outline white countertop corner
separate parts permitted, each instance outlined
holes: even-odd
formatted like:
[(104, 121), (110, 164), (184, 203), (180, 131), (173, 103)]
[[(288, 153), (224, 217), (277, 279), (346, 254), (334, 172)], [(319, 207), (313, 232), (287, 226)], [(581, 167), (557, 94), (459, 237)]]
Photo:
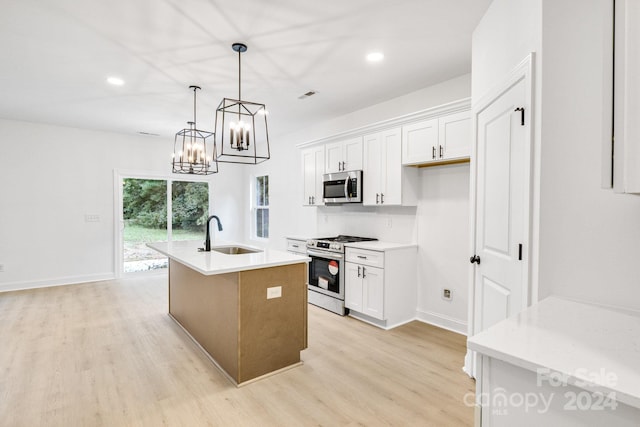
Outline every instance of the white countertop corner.
[(517, 315), (502, 321), (468, 339), (468, 348), (482, 354), (534, 372), (540, 369), (562, 374), (568, 383), (593, 392), (614, 393), (616, 400), (640, 409), (640, 314), (552, 296), (530, 307)]

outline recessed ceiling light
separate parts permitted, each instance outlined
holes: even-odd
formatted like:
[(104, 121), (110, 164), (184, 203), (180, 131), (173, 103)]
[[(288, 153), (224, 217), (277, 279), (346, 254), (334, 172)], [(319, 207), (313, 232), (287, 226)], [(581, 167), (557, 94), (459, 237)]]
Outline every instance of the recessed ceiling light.
[(113, 76), (107, 78), (107, 82), (112, 85), (119, 86), (121, 86), (125, 84), (124, 80), (118, 77), (113, 77)]
[(384, 58), (384, 54), (381, 52), (372, 52), (368, 54), (367, 53), (366, 60), (370, 62), (379, 62), (383, 60)]

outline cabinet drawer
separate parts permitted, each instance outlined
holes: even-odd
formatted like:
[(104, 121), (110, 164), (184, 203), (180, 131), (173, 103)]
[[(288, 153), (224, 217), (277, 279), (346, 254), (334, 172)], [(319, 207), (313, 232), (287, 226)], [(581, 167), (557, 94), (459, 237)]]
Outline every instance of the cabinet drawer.
[(303, 254), (306, 254), (306, 243), (305, 241), (293, 240), (287, 240), (287, 251)]
[(353, 248), (346, 248), (346, 261), (374, 267), (384, 268), (384, 252)]

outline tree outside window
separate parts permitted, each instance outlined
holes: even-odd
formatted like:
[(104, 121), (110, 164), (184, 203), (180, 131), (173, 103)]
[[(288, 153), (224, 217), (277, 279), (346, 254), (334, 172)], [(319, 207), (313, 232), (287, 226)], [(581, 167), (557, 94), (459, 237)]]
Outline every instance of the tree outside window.
[(269, 238), (269, 176), (260, 176), (255, 178), (254, 203), (254, 222), (255, 238)]

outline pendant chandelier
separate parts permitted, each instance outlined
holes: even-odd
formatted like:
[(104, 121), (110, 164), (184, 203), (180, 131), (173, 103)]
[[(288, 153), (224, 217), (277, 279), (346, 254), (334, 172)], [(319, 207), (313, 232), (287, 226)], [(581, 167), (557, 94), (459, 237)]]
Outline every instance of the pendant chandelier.
[(270, 153), (267, 123), (267, 111), (264, 104), (247, 101), (243, 101), (241, 95), (241, 54), (247, 50), (247, 46), (242, 43), (234, 43), (231, 48), (238, 53), (238, 99), (223, 98), (216, 111), (215, 138), (219, 150), (218, 161), (224, 163), (258, 164), (270, 159)]
[(173, 173), (200, 175), (210, 175), (218, 172), (217, 156), (214, 133), (197, 129), (196, 122), (196, 92), (202, 88), (196, 86), (188, 86), (194, 91), (193, 112), (193, 121), (188, 121), (189, 128), (184, 129), (176, 133), (174, 141), (174, 151), (172, 157), (172, 169)]

